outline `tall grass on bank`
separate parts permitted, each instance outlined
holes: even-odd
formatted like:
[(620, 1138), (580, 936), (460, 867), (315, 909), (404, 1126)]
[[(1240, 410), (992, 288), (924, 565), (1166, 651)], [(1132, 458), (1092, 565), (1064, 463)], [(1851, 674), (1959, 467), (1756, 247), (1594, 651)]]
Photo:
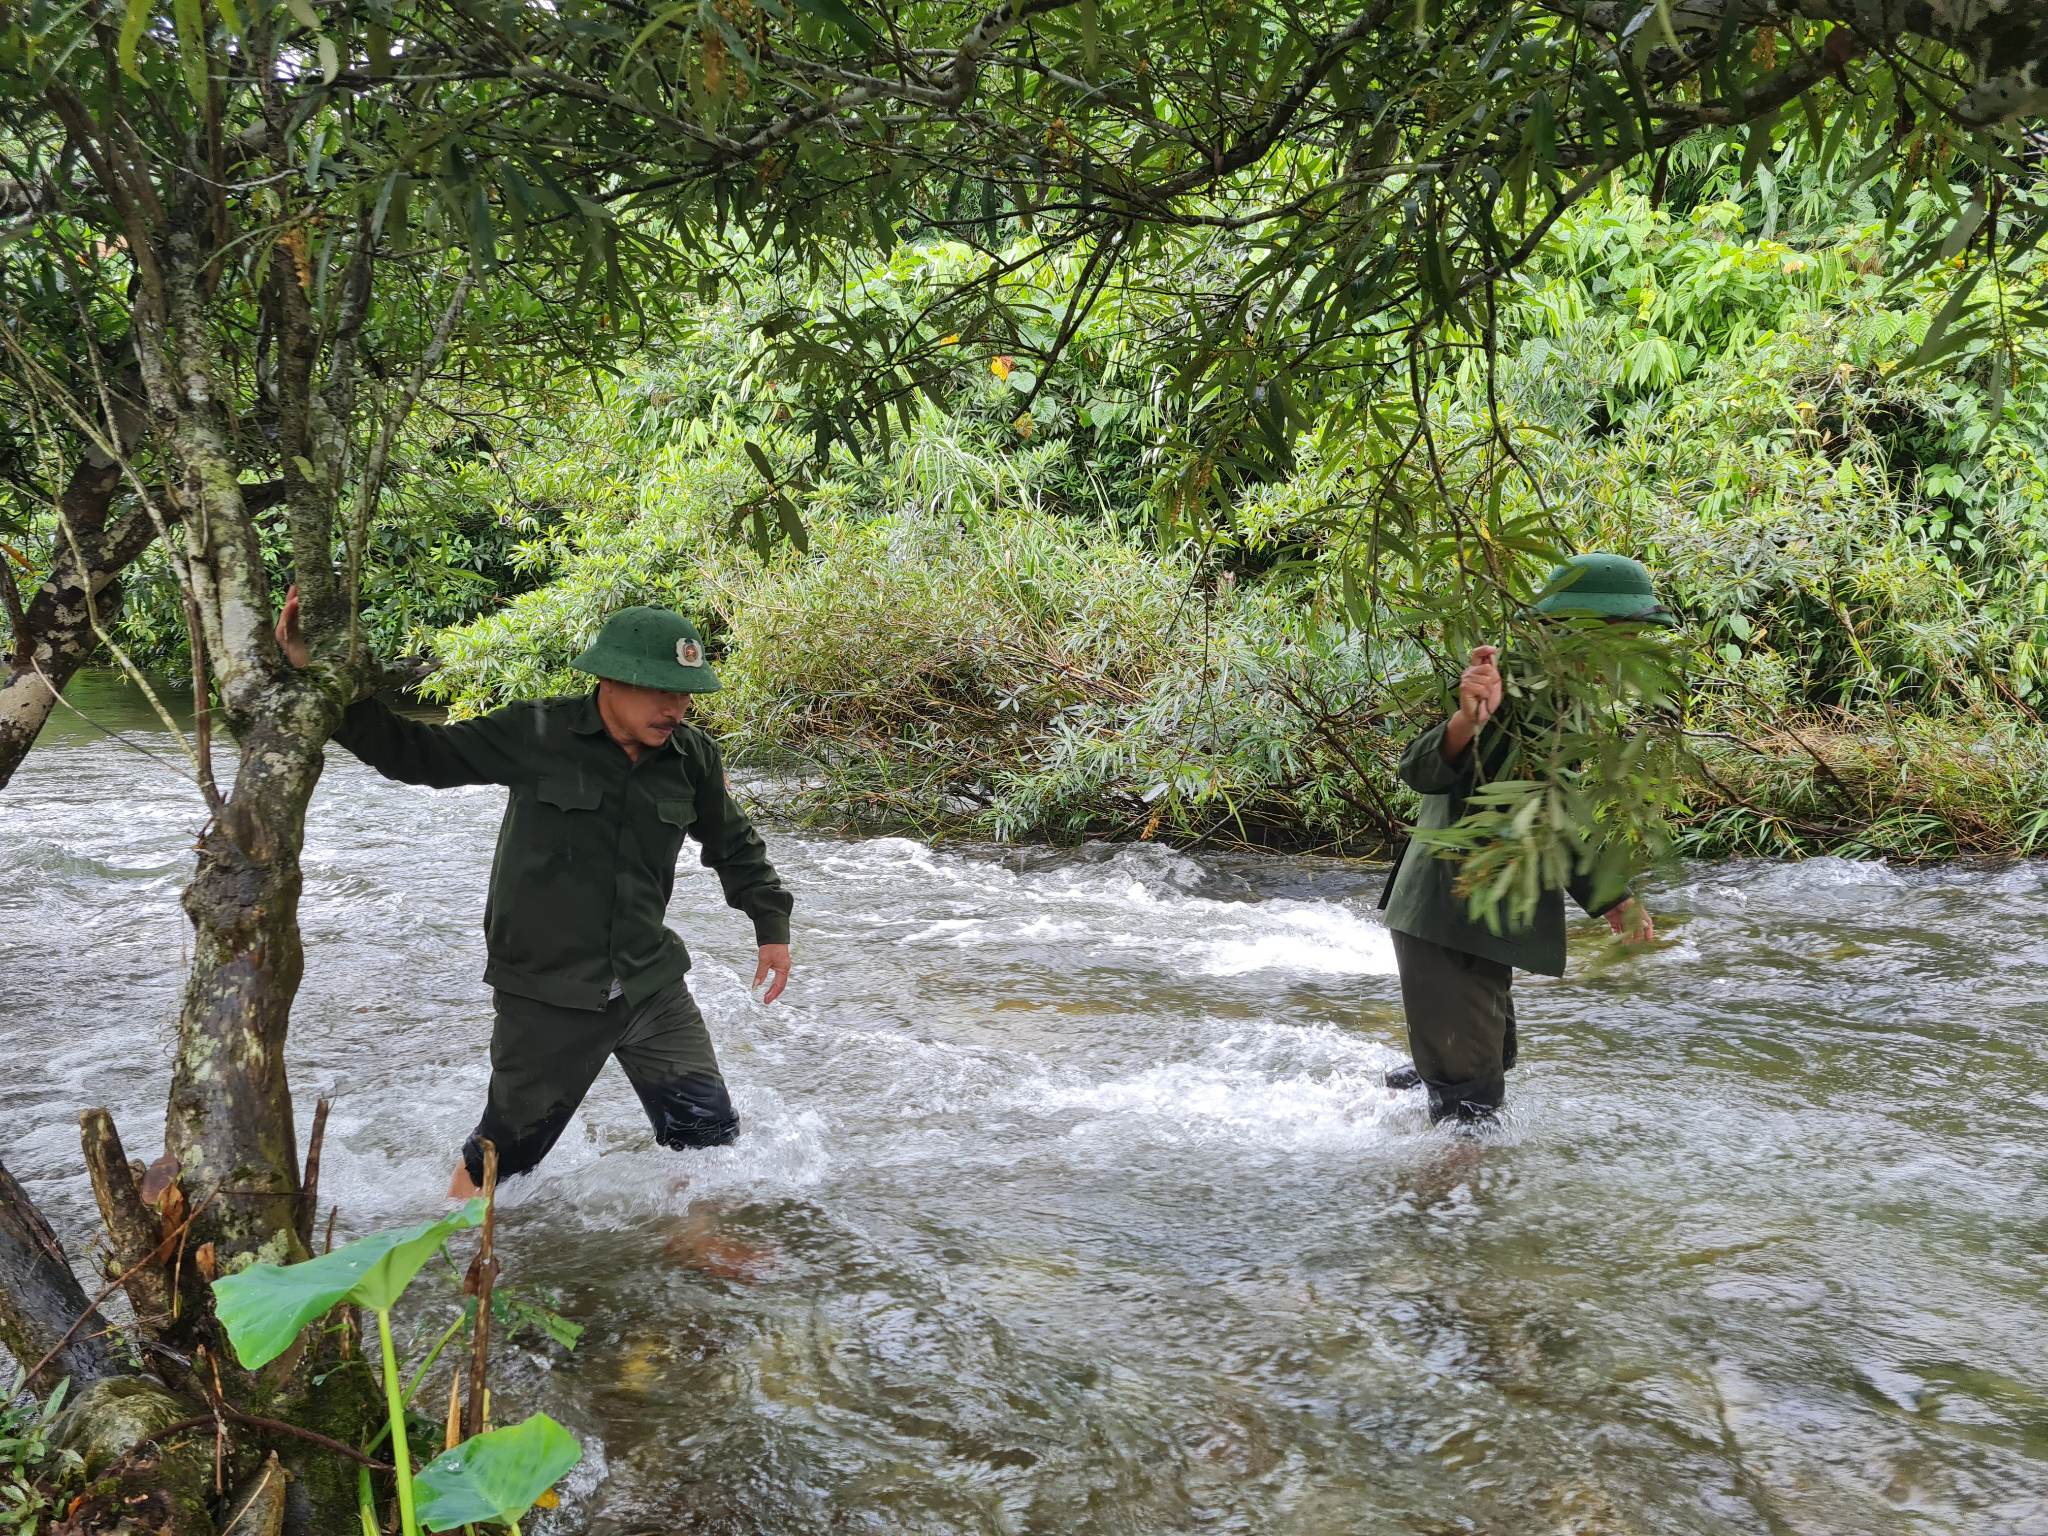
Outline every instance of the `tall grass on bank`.
[[(1277, 594), (1228, 582), (1204, 590), (1185, 561), (1161, 559), (1103, 531), (1029, 512), (961, 523), (916, 513), (827, 529), (807, 559), (760, 571), (724, 564), (705, 586), (729, 648), (708, 714), (740, 757), (798, 767), (806, 775), (783, 810), (828, 825), (907, 827), (927, 836), (1144, 837), (1344, 848), (1377, 848), (1394, 822), (1383, 690), (1363, 647), (1317, 633)], [(1302, 728), (1301, 706), (1344, 720), (1338, 736)]]
[(2028, 857), (2048, 852), (2048, 733), (2009, 717), (1935, 718), (1904, 714), (1885, 728), (1839, 714), (1776, 722), (1749, 740), (1720, 732), (1697, 742), (1695, 810), (1680, 834), (1680, 851), (1699, 857), (1797, 857), (1812, 853), (1903, 860)]

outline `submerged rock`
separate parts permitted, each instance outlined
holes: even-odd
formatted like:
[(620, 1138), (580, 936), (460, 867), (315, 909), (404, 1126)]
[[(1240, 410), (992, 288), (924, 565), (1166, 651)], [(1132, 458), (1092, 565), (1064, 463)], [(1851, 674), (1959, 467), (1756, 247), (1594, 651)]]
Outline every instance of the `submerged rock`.
[(140, 1377), (109, 1377), (89, 1385), (66, 1405), (54, 1425), (56, 1444), (81, 1456), (88, 1476), (96, 1476), (150, 1438), (176, 1422), (194, 1416), (194, 1408), (157, 1383)]

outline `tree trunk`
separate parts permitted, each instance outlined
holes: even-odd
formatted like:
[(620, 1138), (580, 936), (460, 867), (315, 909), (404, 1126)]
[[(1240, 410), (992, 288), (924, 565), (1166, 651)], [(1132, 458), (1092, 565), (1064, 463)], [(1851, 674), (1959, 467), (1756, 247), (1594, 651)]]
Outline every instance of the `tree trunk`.
[[(152, 1213), (159, 1233), (182, 1198), (189, 1263), (225, 1272), (250, 1259), (286, 1264), (307, 1256), (299, 1231), (300, 1170), (284, 1053), (290, 1012), (304, 966), (297, 922), (305, 812), (351, 684), (345, 594), (334, 576), (336, 509), (347, 435), (327, 426), (306, 347), (322, 333), (310, 298), (311, 270), (282, 252), (262, 302), (289, 310), (270, 332), (292, 340), (272, 381), (281, 415), (295, 430), (282, 445), (289, 468), (274, 497), (245, 484), (236, 406), (242, 316), (215, 310), (226, 232), (218, 142), (187, 141), (192, 163), (164, 160), (161, 187), (128, 160), (127, 140), (99, 133), (74, 110), (104, 185), (117, 188), (134, 278), (130, 290), (132, 346), (167, 505), (180, 520), (178, 571), (203, 672), (240, 759), (225, 798), (203, 766), (200, 777), (210, 811), (183, 903), (195, 934), (166, 1117), (165, 1152), (177, 1191), (143, 1205), (109, 1124), (86, 1125), (97, 1188), (119, 1253), (148, 1252)], [(155, 1278), (132, 1277), (152, 1327), (176, 1308), (175, 1344), (189, 1346), (194, 1390), (223, 1394), (236, 1409), (356, 1443), (377, 1415), (379, 1383), (362, 1359), (340, 1359), (333, 1339), (315, 1328), (285, 1357), (257, 1372), (239, 1371), (202, 1290), (175, 1296)], [(280, 1435), (274, 1450), (293, 1480), (284, 1488), (284, 1527), (323, 1535), (355, 1527), (355, 1464), (294, 1436)], [(275, 605), (257, 513), (275, 499), (287, 501), (292, 548), (322, 663), (301, 673), (288, 663), (272, 635)], [(352, 340), (368, 290), (363, 268), (333, 320), (337, 378), (347, 386), (357, 365)], [(81, 1422), (119, 1427), (121, 1403), (106, 1397)], [(276, 1524), (274, 1486), (259, 1498), (260, 1525)], [(251, 28), (260, 52), (270, 33)]]
[[(215, 801), (183, 903), (195, 929), (193, 962), (182, 1005), (165, 1140), (194, 1218), (193, 1243), (210, 1243), (223, 1270), (245, 1255), (280, 1264), (306, 1256), (296, 1230), (300, 1175), (284, 1052), (290, 1009), (304, 966), (297, 920), (305, 810), (324, 762), (323, 745), (339, 718), (343, 684), (332, 672), (296, 673), (273, 638), (273, 601), (255, 511), (241, 483), (221, 378), (232, 373), (215, 350), (216, 327), (208, 309), (212, 216), (203, 192), (186, 187), (173, 209), (148, 280), (138, 286), (133, 321), (137, 361), (161, 439), (178, 472), (173, 498), (182, 510), (185, 535), (181, 575), (239, 762), (230, 797)], [(313, 623), (333, 625), (331, 614), (308, 614)]]
[(88, 1528), (179, 1536), (211, 1536), (214, 1527), (206, 1507), (213, 1465), (203, 1441), (153, 1445), (150, 1438), (166, 1427), (194, 1416), (194, 1405), (136, 1370), (110, 1343), (112, 1324), (91, 1307), (55, 1235), (20, 1185), (0, 1166), (0, 1341), (28, 1375), (24, 1385), (43, 1397), (68, 1379), (70, 1400), (54, 1427), (56, 1443), (81, 1455), (91, 1482), (81, 1501), (106, 1510), (108, 1519)]
[[(16, 1180), (0, 1164), (0, 1342), (26, 1372), (36, 1371), (22, 1384), (42, 1396), (68, 1377), (78, 1387), (132, 1370), (110, 1346), (107, 1336), (111, 1324), (97, 1314), (83, 1323), (90, 1305), (53, 1231)], [(37, 1372), (34, 1368), (47, 1357), (50, 1363)]]
[(293, 1111), (284, 1058), (290, 1011), (304, 968), (297, 916), (302, 880), (299, 858), (305, 811), (322, 768), (325, 731), (317, 722), (296, 723), (302, 712), (280, 697), (262, 718), (239, 721), (240, 764), (231, 800), (201, 837), (196, 872), (183, 897), (196, 940), (179, 1023), (179, 1043), (168, 1107), (166, 1141), (189, 1203), (213, 1202), (194, 1224), (197, 1240), (213, 1242), (221, 1266), (245, 1252), (267, 1262), (286, 1263), (307, 1256), (298, 1235), (299, 1173)]
[(56, 705), (57, 696), (100, 644), (92, 624), (95, 608), (102, 625), (110, 624), (120, 605), (119, 576), (156, 538), (156, 527), (145, 509), (133, 505), (109, 519), (124, 478), (119, 466), (93, 451), (80, 458), (60, 499), (64, 523), (52, 537), (47, 577), (28, 604), (0, 676), (0, 790), (6, 787)]

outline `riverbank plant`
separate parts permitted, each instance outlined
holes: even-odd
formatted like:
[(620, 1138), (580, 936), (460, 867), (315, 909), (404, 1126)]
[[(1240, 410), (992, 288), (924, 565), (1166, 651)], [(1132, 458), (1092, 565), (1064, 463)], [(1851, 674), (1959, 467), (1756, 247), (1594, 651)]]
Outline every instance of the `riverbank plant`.
[[(285, 1354), (306, 1330), (340, 1306), (361, 1307), (374, 1315), (401, 1533), (407, 1536), (477, 1524), (498, 1524), (517, 1532), (519, 1520), (581, 1457), (575, 1438), (545, 1414), (460, 1440), (414, 1472), (408, 1431), (409, 1401), (455, 1328), (446, 1333), (406, 1387), (401, 1380), (392, 1326), (392, 1310), (420, 1270), (437, 1256), (454, 1233), (483, 1224), (486, 1201), (476, 1197), (445, 1217), (404, 1229), (369, 1235), (294, 1265), (256, 1264), (215, 1281), (216, 1313), (242, 1367), (255, 1370)], [(365, 1471), (361, 1515), (364, 1536), (380, 1530)]]
[(57, 1508), (52, 1494), (83, 1469), (77, 1454), (58, 1445), (57, 1422), (68, 1393), (69, 1381), (60, 1382), (40, 1403), (31, 1398), (0, 1404), (0, 1531), (9, 1536), (37, 1536)]

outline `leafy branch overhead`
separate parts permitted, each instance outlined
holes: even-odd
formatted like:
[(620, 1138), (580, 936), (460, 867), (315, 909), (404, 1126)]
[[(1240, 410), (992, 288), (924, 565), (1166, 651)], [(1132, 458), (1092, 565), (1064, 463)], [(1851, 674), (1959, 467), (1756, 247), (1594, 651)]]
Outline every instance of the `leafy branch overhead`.
[[(982, 229), (1004, 215), (1034, 219), (1050, 238), (1134, 224), (1223, 223), (1267, 238), (1291, 257), (1270, 273), (1276, 294), (1339, 267), (1319, 298), (1371, 308), (1412, 298), (1455, 313), (1478, 281), (1510, 268), (1529, 222), (1578, 197), (1583, 178), (1707, 128), (1737, 126), (1763, 139), (1789, 109), (1837, 149), (1925, 154), (1926, 167), (1964, 153), (1993, 175), (2012, 169), (2015, 121), (2048, 105), (2048, 21), (2019, 0), (1965, 7), (1852, 0), (1683, 0), (1649, 5), (1382, 1), (1369, 7), (1123, 6), (1092, 0), (1023, 0), (998, 6), (733, 0), (662, 7), (591, 4), (486, 11), (454, 3), (131, 1), (121, 14), (15, 8), (3, 47), (14, 87), (11, 209), (92, 212), (113, 228), (152, 208), (142, 147), (107, 140), (108, 109), (140, 95), (190, 139), (181, 156), (287, 229), (307, 206), (397, 231), (416, 219), (487, 266), (515, 251), (564, 259), (607, 306), (631, 311), (647, 290), (629, 277), (632, 251), (658, 264), (726, 229), (810, 261), (848, 230)], [(245, 259), (258, 261), (269, 242), (252, 230)]]

